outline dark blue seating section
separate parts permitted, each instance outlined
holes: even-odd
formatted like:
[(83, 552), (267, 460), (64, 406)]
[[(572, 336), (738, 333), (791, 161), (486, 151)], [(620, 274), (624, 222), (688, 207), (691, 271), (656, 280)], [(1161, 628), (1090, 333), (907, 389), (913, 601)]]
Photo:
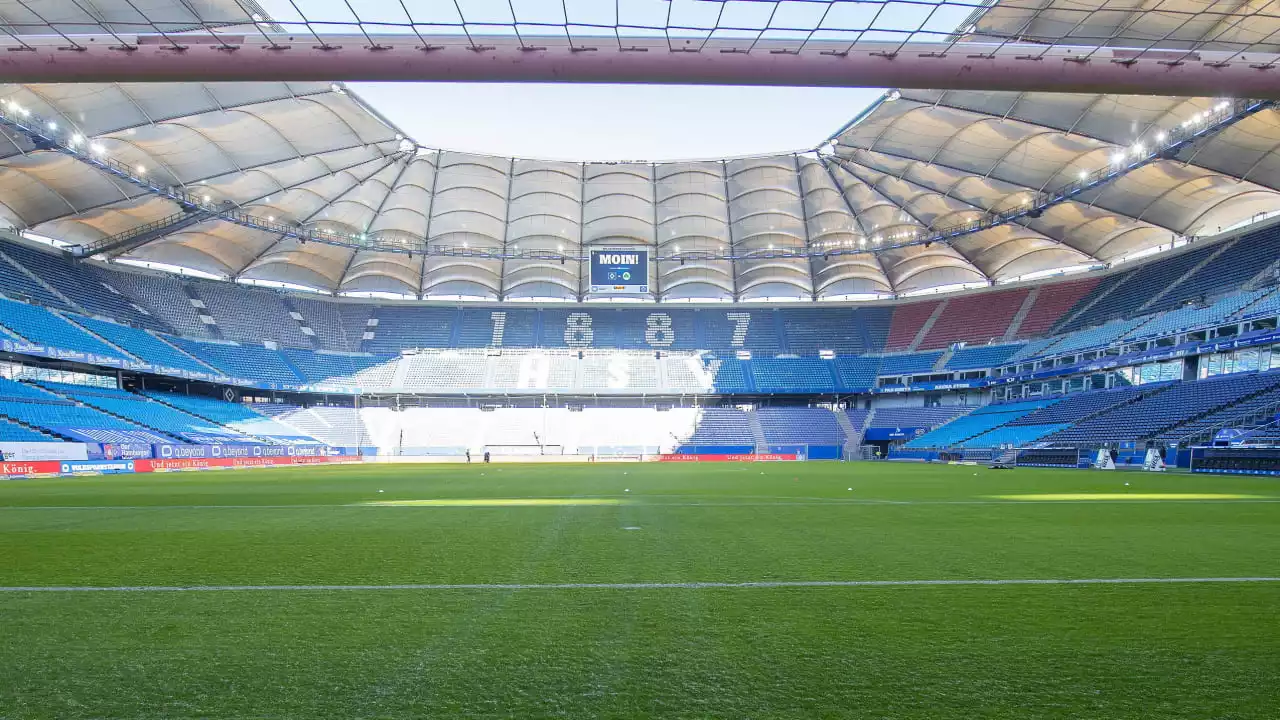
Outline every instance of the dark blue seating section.
[(768, 444), (844, 445), (845, 439), (833, 412), (822, 408), (780, 407), (776, 408), (760, 408), (756, 413)]
[(1143, 393), (1140, 385), (1122, 388), (1079, 393), (1066, 396), (1057, 402), (1017, 419), (1009, 424), (1013, 425), (1040, 425), (1076, 423), (1091, 416), (1134, 400)]
[(895, 375), (922, 374), (931, 372), (934, 366), (942, 356), (942, 351), (928, 352), (886, 356), (882, 359), (880, 371), (880, 375)]
[(944, 368), (948, 370), (962, 370), (983, 369), (998, 366), (1006, 362), (1025, 346), (1021, 343), (1011, 344), (966, 347), (956, 351), (945, 364)]
[(755, 441), (746, 412), (733, 408), (706, 408), (701, 413), (693, 434), (685, 442), (689, 444), (742, 446), (754, 447)]
[(811, 358), (794, 358), (792, 359), (755, 359), (751, 361), (752, 373), (757, 391), (767, 393), (829, 393), (837, 390), (832, 371), (832, 361)]
[(163, 331), (171, 330), (162, 322), (153, 316), (140, 305), (114, 288), (104, 285), (97, 274), (86, 270), (70, 259), (17, 244), (5, 244), (0, 248), (7, 255), (34, 273), (90, 315), (101, 315), (142, 327)]
[(868, 426), (874, 428), (931, 428), (973, 411), (976, 407), (968, 406), (947, 405), (949, 406), (919, 407), (892, 407), (876, 409)]
[(1167, 384), (1145, 391), (1142, 398), (1136, 402), (1124, 404), (1102, 414), (1049, 436), (1050, 441), (1069, 444), (1086, 444), (1127, 440), (1144, 440), (1154, 437), (1171, 428), (1280, 384), (1280, 372), (1237, 374), (1197, 381)]
[(840, 386), (847, 391), (867, 391), (875, 387), (881, 364), (881, 358), (863, 356), (859, 357), (837, 358), (834, 362), (834, 369)]
[(1161, 311), (1178, 307), (1187, 302), (1203, 297), (1209, 298), (1238, 288), (1262, 272), (1280, 256), (1280, 226), (1273, 226), (1250, 234), (1237, 240), (1228, 248), (1174, 288), (1150, 307), (1151, 311)]
[[(67, 304), (16, 266), (0, 257), (0, 293), (9, 298), (42, 305), (59, 309), (70, 309)], [(0, 250), (10, 249), (6, 246), (0, 246)]]

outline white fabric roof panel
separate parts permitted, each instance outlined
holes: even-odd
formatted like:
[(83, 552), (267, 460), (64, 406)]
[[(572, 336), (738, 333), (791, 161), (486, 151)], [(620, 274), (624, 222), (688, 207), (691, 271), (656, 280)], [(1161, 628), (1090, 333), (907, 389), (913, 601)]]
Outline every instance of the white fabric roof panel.
[[(50, 119), (155, 180), (265, 218), (322, 232), (369, 235), (407, 252), (381, 252), (297, 241), (217, 220), (204, 221), (124, 252), (127, 258), (183, 266), (230, 277), (301, 284), (335, 292), (412, 294), (435, 298), (578, 300), (588, 287), (579, 255), (599, 247), (649, 247), (665, 259), (657, 264), (653, 298), (667, 301), (787, 298), (828, 299), (922, 291), (955, 284), (996, 283), (1060, 269), (1113, 262), (1169, 243), (1173, 236), (1210, 234), (1280, 206), (1280, 110), (1264, 109), (1194, 144), (1176, 157), (1155, 161), (1099, 188), (1019, 221), (939, 243), (907, 245), (936, 230), (981, 219), (1051, 190), (1215, 106), (1217, 98), (915, 90), (891, 93), (818, 152), (665, 163), (552, 162), (427, 149), (406, 138), (347, 89), (325, 83), (245, 83), (0, 85), (0, 99)], [(1037, 4), (996, 2), (970, 21), (969, 38), (1014, 37), (1140, 48), (1270, 49), (1277, 13), (1257, 1), (1211, 7), (1182, 0), (1139, 14), (1127, 0), (1049, 1)], [(77, 244), (97, 241), (179, 213), (180, 207), (4, 129), (0, 134), (0, 219), (17, 227)], [(40, 22), (21, 1), (0, 0), (0, 22), (84, 25), (83, 31), (154, 32), (146, 17), (201, 32), (214, 19), (249, 29), (258, 5), (244, 0), (74, 0), (42, 2)], [(471, 250), (562, 254), (569, 257), (493, 259), (469, 254)]]

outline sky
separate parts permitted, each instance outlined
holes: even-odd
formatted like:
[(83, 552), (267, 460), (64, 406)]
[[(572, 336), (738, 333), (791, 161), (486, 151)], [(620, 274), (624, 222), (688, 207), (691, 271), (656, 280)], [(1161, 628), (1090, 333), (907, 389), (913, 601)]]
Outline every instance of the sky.
[(667, 160), (723, 157), (814, 149), (882, 94), (882, 90), (770, 87), (526, 84), (351, 83), (349, 87), (414, 140), (427, 147), (541, 159), (582, 160)]
[[(572, 160), (659, 160), (715, 158), (814, 149), (882, 94), (882, 90), (829, 88), (533, 84), (494, 84), (352, 83), (349, 87), (424, 147), (534, 158)], [(625, 34), (656, 37), (659, 32), (686, 38), (751, 39), (763, 32), (771, 39), (806, 38), (835, 41), (937, 41), (956, 30), (979, 0), (859, 0), (818, 0), (782, 2), (736, 0), (258, 0), (268, 16), (287, 32), (407, 34), (414, 25), (421, 33), (458, 35), (463, 32), (525, 36), (566, 32), (582, 37), (611, 34), (613, 24), (628, 28)]]

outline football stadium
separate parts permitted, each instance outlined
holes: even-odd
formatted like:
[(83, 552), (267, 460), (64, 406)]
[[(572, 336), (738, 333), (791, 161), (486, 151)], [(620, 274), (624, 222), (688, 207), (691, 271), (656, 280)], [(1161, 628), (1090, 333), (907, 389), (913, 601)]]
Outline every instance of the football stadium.
[[(1280, 11), (1268, 3), (1094, 0), (621, 0), (599, 3), (546, 0), (0, 0), (0, 582), (0, 718), (1280, 718)], [(640, 87), (731, 86), (747, 108), (766, 87), (864, 89), (871, 100), (795, 151), (635, 160), (555, 159), (453, 149), (408, 130), (361, 93), (372, 82), (397, 82), (420, 113), (467, 117), (440, 83), (607, 86), (620, 106), (593, 108), (602, 135)]]

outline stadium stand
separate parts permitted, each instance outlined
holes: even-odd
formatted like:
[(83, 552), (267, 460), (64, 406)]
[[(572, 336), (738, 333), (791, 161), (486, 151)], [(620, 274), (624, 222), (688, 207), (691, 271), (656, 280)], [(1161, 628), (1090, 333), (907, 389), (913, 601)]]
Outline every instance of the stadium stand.
[(1145, 392), (1139, 401), (1128, 403), (1062, 430), (1046, 438), (1051, 442), (1078, 446), (1120, 440), (1142, 441), (1157, 436), (1169, 429), (1274, 387), (1280, 383), (1280, 373), (1248, 373), (1218, 377), (1200, 381), (1164, 384)]
[(944, 369), (951, 370), (968, 370), (989, 368), (1001, 365), (1007, 362), (1025, 346), (1021, 344), (1004, 344), (961, 348), (953, 353), (945, 364)]
[(1002, 339), (1029, 292), (1026, 288), (1006, 291), (984, 292), (951, 299), (926, 334), (919, 346), (920, 349), (944, 348), (956, 342), (969, 342), (984, 343)]
[(249, 406), (258, 413), (271, 418), (327, 445), (338, 447), (363, 447), (373, 445), (373, 440), (364, 424), (359, 411), (352, 407), (311, 406), (307, 408), (281, 403), (254, 403)]
[(848, 358), (840, 357), (835, 360), (833, 366), (839, 386), (846, 391), (853, 392), (868, 391), (874, 387), (881, 367), (881, 359), (877, 357), (852, 357)]
[(74, 401), (94, 408), (108, 414), (125, 419), (173, 439), (199, 444), (253, 442), (257, 440), (229, 428), (225, 428), (141, 396), (122, 390), (43, 381), (38, 381), (41, 387)]
[(173, 341), (184, 351), (233, 378), (247, 379), (270, 383), (297, 385), (302, 383), (303, 379), (286, 361), (282, 353), (259, 346), (189, 340), (177, 338)]
[(314, 385), (353, 388), (368, 390), (384, 389), (390, 386), (400, 356), (358, 354), (286, 349), (282, 351), (290, 367), (298, 373), (305, 382)]
[(749, 449), (754, 448), (755, 440), (749, 425), (747, 412), (731, 408), (705, 408), (699, 413), (693, 433), (685, 440), (685, 444), (696, 445), (711, 445), (743, 447)]
[[(0, 292), (8, 298), (59, 309), (71, 309), (69, 305), (27, 274), (16, 264), (10, 262), (3, 257), (0, 257)], [(8, 245), (0, 246), (0, 251), (4, 250)]]
[(831, 361), (811, 358), (793, 358), (789, 359), (753, 359), (750, 364), (756, 391), (767, 393), (825, 393), (834, 392), (836, 388)]
[(210, 324), (203, 321), (200, 316), (206, 312), (194, 305), (185, 284), (172, 277), (93, 268), (92, 272), (100, 277), (102, 281), (130, 297), (181, 336), (196, 338), (216, 337)]
[(456, 308), (397, 306), (380, 306), (374, 310), (372, 318), (377, 320), (376, 327), (372, 328), (375, 334), (374, 338), (365, 340), (360, 349), (374, 353), (395, 353), (408, 348), (447, 348), (452, 346), (451, 340), (459, 312)]
[(125, 359), (123, 353), (111, 347), (60, 316), (44, 308), (6, 300), (0, 300), (0, 324), (16, 335), (32, 342), (64, 350), (91, 354), (120, 361)]
[(884, 347), (888, 352), (905, 350), (909, 349), (919, 331), (924, 324), (934, 313), (941, 301), (929, 301), (927, 302), (913, 303), (896, 307), (893, 312), (890, 328)]
[(211, 373), (213, 369), (204, 365), (197, 360), (148, 332), (113, 322), (77, 316), (70, 317), (77, 324), (132, 355), (147, 362), (158, 366), (196, 373)]
[(779, 407), (775, 408), (767, 407), (755, 411), (767, 441), (771, 444), (844, 445), (844, 436), (834, 414), (829, 410), (820, 408)]
[(917, 407), (884, 407), (876, 409), (867, 427), (880, 428), (933, 428), (973, 411), (976, 407), (953, 405), (951, 406)]
[(197, 295), (204, 303), (224, 338), (241, 342), (261, 344), (264, 340), (276, 342), (282, 346), (302, 348), (312, 346), (297, 320), (291, 316), (280, 295), (274, 292), (239, 288), (223, 283), (201, 282), (191, 284)]
[(941, 351), (883, 356), (879, 372), (881, 376), (896, 375), (902, 375), (931, 372), (936, 363), (943, 356)]
[(300, 430), (283, 424), (254, 410), (246, 404), (229, 402), (207, 397), (155, 391), (148, 391), (142, 394), (160, 403), (251, 437), (274, 444), (315, 444), (317, 441)]
[(15, 243), (0, 243), (0, 251), (23, 266), (76, 305), (78, 310), (94, 315), (108, 317), (137, 326), (160, 331), (170, 330), (141, 306), (102, 281), (90, 266), (80, 266), (67, 258)]
[(1022, 339), (1034, 338), (1048, 333), (1064, 314), (1083, 299), (1089, 296), (1098, 283), (1096, 278), (1083, 279), (1049, 284), (1040, 287), (1037, 297), (1018, 329), (1015, 338)]
[[(0, 418), (12, 424), (24, 426), (37, 433), (47, 433), (52, 437), (82, 442), (107, 442), (162, 443), (173, 442), (173, 438), (152, 431), (128, 420), (82, 405), (61, 395), (26, 384), (3, 380), (0, 384)], [(81, 386), (69, 386), (77, 390), (100, 389)]]
[[(1055, 399), (1042, 400), (990, 405), (980, 408), (965, 416), (957, 418), (905, 443), (906, 448), (946, 448), (967, 445), (965, 441), (987, 433), (999, 427), (1055, 402)], [(1020, 434), (1029, 435), (1030, 431), (1024, 432), (1012, 431), (1002, 435), (1013, 437)]]
[(1149, 309), (1155, 311), (1174, 309), (1188, 302), (1193, 302), (1237, 289), (1257, 276), (1273, 264), (1280, 255), (1280, 226), (1274, 225), (1245, 235), (1237, 240), (1228, 241), (1231, 245), (1153, 304)]
[(1010, 422), (1011, 426), (1024, 425), (1073, 424), (1126, 403), (1134, 401), (1143, 394), (1142, 386), (1131, 386), (1116, 389), (1085, 392), (1064, 396), (1059, 401)]

